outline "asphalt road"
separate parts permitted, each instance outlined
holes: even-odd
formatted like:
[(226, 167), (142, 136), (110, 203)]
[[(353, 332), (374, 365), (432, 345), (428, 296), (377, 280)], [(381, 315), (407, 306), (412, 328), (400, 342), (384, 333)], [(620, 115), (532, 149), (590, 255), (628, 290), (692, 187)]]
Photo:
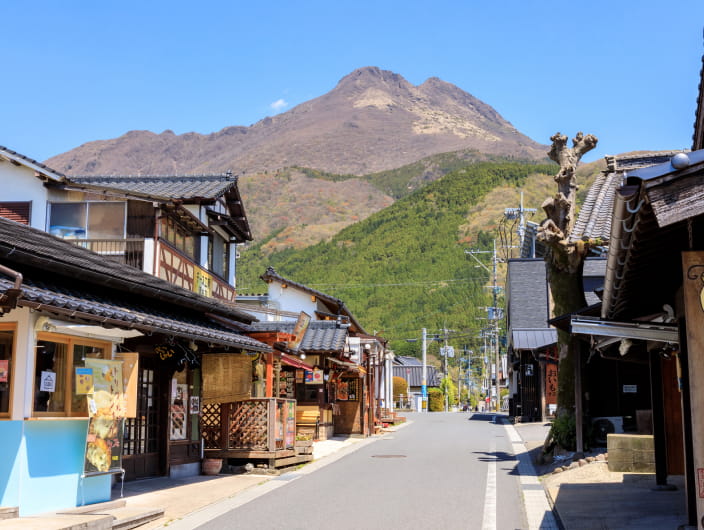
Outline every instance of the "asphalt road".
[(410, 425), (386, 435), (315, 471), (304, 475), (286, 474), (276, 479), (290, 482), (198, 527), (204, 529), (250, 529), (255, 530), (294, 529), (432, 529), (437, 528), (493, 530), (527, 528), (516, 468), (517, 462), (511, 454), (510, 443), (504, 425), (493, 423), (493, 415), (460, 413), (409, 414)]

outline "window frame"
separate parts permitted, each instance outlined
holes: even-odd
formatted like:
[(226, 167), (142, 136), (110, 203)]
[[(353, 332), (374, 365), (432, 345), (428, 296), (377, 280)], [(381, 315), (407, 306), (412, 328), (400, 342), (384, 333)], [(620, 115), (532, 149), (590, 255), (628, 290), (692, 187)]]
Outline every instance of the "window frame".
[[(113, 343), (109, 341), (104, 341), (77, 336), (48, 332), (38, 332), (34, 344), (34, 370), (32, 380), (32, 410), (31, 417), (36, 418), (88, 418), (88, 412), (73, 412), (72, 407), (72, 393), (74, 386), (74, 363), (74, 345), (104, 348), (104, 360), (113, 360)], [(67, 345), (67, 350), (63, 377), (64, 389), (64, 410), (60, 412), (54, 411), (38, 411), (34, 410), (36, 397), (37, 343), (41, 341), (52, 342)], [(57, 381), (59, 374), (57, 372)]]
[[(51, 229), (52, 209), (54, 205), (83, 205), (85, 210), (84, 213), (83, 226), (78, 228), (84, 228), (84, 235), (81, 237), (67, 237), (70, 239), (126, 239), (127, 227), (127, 221), (128, 209), (127, 201), (51, 201), (47, 203), (48, 207), (46, 222), (46, 232), (51, 234)], [(89, 222), (90, 216), (90, 209), (92, 204), (119, 204), (123, 206), (122, 231), (122, 235), (115, 238), (92, 238), (89, 232), (90, 230)], [(65, 239), (68, 238), (61, 235), (53, 234), (57, 237)]]
[(14, 386), (14, 376), (17, 353), (17, 322), (12, 322), (4, 323), (0, 322), (0, 331), (11, 331), (13, 339), (12, 342), (12, 350), (10, 353), (8, 376), (8, 385), (9, 399), (7, 412), (0, 411), (0, 420), (11, 419), (13, 408)]

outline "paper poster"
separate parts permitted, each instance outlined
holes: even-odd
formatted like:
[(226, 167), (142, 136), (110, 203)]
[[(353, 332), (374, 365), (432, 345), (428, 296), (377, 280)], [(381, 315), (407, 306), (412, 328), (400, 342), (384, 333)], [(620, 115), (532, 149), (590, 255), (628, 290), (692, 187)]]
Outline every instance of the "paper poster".
[(80, 395), (90, 394), (94, 393), (93, 376), (93, 370), (90, 368), (75, 367), (75, 372), (76, 382), (75, 389), (76, 387), (75, 394)]
[(0, 383), (4, 383), (8, 382), (9, 374), (9, 360), (5, 359), (6, 360), (0, 360)]
[(42, 371), (40, 379), (40, 391), (49, 392), (54, 392), (56, 387), (56, 373), (47, 371)]
[(189, 413), (192, 414), (198, 414), (200, 413), (200, 409), (199, 396), (190, 396), (189, 401)]
[[(170, 411), (171, 426), (170, 435), (170, 440), (185, 440), (187, 436), (186, 410), (185, 407), (188, 397), (188, 384), (174, 383), (172, 387), (172, 397)], [(172, 381), (176, 381), (174, 378)]]

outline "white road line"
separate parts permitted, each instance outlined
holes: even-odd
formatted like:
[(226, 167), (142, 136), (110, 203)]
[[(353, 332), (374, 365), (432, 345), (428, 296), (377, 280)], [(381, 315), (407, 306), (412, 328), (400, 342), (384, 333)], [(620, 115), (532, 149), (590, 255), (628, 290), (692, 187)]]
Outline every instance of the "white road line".
[[(496, 530), (497, 485), (497, 462), (495, 458), (487, 464), (487, 475), (486, 488), (484, 502), (484, 509), (482, 525), (482, 530)], [(489, 450), (489, 454), (495, 456), (496, 448), (496, 441), (492, 439)]]

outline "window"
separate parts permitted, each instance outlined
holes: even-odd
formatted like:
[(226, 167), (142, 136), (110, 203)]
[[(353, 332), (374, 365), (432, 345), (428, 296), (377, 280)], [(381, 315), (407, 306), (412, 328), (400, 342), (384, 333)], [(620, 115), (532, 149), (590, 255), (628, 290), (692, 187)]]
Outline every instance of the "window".
[(35, 358), (34, 399), (33, 409), (35, 416), (70, 416), (87, 417), (87, 400), (85, 394), (76, 394), (76, 368), (84, 367), (85, 358), (110, 359), (112, 350), (110, 343), (93, 341), (79, 338), (47, 333), (38, 333)]
[(160, 236), (186, 255), (193, 259), (196, 259), (196, 239), (194, 235), (177, 223), (171, 218), (165, 217), (161, 217), (161, 227)]
[(64, 238), (77, 239), (125, 239), (126, 202), (113, 202), (95, 201), (78, 203), (68, 202), (50, 204), (49, 219), (49, 232), (53, 235)]
[(208, 260), (211, 271), (217, 274), (223, 278), (227, 279), (229, 270), (229, 244), (224, 238), (217, 234), (214, 234), (210, 240), (209, 245), (209, 253)]
[(12, 386), (12, 374), (14, 347), (15, 324), (0, 324), (0, 417), (9, 416), (10, 410), (10, 401)]

